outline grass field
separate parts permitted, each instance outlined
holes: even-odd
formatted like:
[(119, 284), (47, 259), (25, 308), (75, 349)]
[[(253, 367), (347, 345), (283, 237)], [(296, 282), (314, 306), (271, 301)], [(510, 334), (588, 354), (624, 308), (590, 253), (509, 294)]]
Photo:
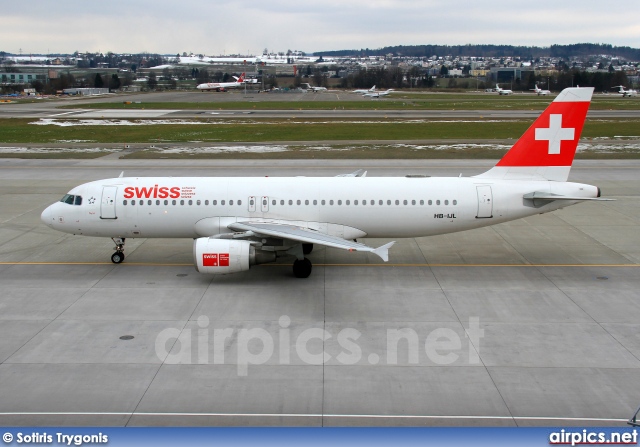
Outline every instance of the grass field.
[[(353, 122), (341, 120), (314, 120), (274, 119), (229, 121), (207, 120), (194, 121), (202, 124), (153, 124), (153, 120), (143, 121), (151, 124), (130, 126), (80, 125), (63, 127), (55, 125), (34, 125), (39, 120), (27, 119), (6, 119), (0, 127), (0, 141), (7, 144), (24, 143), (96, 142), (102, 143), (223, 142), (235, 143), (242, 142), (322, 141), (378, 140), (383, 141), (398, 140), (457, 139), (477, 140), (518, 138), (531, 124), (531, 120), (491, 120), (487, 119), (468, 121), (436, 120), (358, 120)], [(640, 127), (636, 119), (587, 120), (582, 134), (583, 138), (637, 137), (640, 133)], [(63, 120), (70, 123), (74, 120)]]

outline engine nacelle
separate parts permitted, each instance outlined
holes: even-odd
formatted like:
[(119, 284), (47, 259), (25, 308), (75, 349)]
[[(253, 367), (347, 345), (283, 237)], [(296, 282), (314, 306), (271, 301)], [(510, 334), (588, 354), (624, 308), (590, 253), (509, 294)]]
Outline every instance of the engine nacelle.
[(216, 274), (226, 274), (239, 272), (248, 270), (250, 266), (275, 261), (276, 257), (275, 252), (270, 252), (262, 250), (257, 250), (249, 241), (208, 238), (199, 238), (194, 241), (194, 264), (197, 271), (201, 273)]

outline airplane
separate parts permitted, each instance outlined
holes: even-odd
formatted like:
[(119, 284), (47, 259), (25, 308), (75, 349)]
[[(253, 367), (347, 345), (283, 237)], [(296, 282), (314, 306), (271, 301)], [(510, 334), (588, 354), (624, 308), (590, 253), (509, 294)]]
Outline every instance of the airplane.
[(218, 92), (224, 91), (230, 88), (236, 88), (244, 85), (245, 79), (245, 73), (242, 73), (240, 77), (233, 76), (235, 81), (231, 82), (211, 83), (205, 83), (197, 85), (197, 89), (203, 91), (208, 91), (215, 90)]
[(314, 87), (312, 86), (308, 83), (302, 83), (301, 85), (307, 87), (304, 89), (313, 91), (315, 93), (323, 91), (327, 91), (327, 88), (325, 87)]
[[(585, 201), (612, 200), (602, 198), (599, 187), (567, 181), (594, 88), (567, 88), (558, 95), (497, 164), (486, 172), (470, 177), (368, 177), (361, 171), (334, 177), (128, 177), (121, 177), (89, 182), (73, 188), (59, 201), (47, 207), (40, 216), (43, 223), (56, 230), (76, 235), (112, 238), (116, 247), (110, 261), (119, 265), (124, 259), (125, 238), (193, 238), (194, 267), (200, 273), (223, 274), (245, 271), (254, 265), (271, 262), (286, 256), (293, 256), (293, 275), (304, 279), (311, 274), (312, 264), (306, 256), (315, 245), (375, 254), (386, 262), (396, 238), (414, 238), (463, 231), (492, 225), (552, 211)], [(384, 238), (392, 240), (373, 248), (358, 241), (364, 238)]]
[(614, 88), (619, 88), (619, 92), (618, 93), (622, 95), (623, 98), (628, 97), (637, 96), (637, 90), (631, 89), (625, 90), (625, 87), (621, 85), (617, 86), (614, 86)]
[(495, 91), (501, 95), (508, 95), (513, 94), (513, 92), (512, 90), (504, 89), (500, 88), (498, 84), (496, 84), (496, 87)]
[(535, 84), (535, 88), (530, 90), (536, 91), (534, 92), (539, 96), (545, 96), (550, 94), (551, 93), (549, 90), (545, 90), (538, 88), (537, 84)]
[(367, 97), (378, 98), (382, 96), (386, 96), (390, 94), (390, 93), (394, 91), (394, 89), (388, 89), (388, 90), (381, 92), (376, 91), (368, 93), (363, 94), (364, 97)]
[(351, 92), (352, 93), (358, 93), (362, 94), (371, 93), (376, 91), (376, 85), (375, 85), (369, 89), (357, 89)]

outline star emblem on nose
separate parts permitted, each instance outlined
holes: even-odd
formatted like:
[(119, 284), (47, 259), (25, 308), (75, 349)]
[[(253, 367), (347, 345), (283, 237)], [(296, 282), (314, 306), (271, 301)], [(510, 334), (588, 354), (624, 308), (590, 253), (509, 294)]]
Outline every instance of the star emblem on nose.
[(90, 199), (89, 197), (88, 203), (90, 204), (94, 204), (96, 200), (95, 197), (91, 197)]

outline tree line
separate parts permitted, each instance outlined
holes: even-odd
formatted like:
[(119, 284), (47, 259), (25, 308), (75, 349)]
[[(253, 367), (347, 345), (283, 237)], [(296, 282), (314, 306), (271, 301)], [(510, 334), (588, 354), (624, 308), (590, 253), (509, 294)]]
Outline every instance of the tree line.
[(629, 60), (640, 61), (640, 49), (626, 46), (616, 46), (604, 44), (580, 43), (569, 45), (552, 45), (548, 47), (500, 45), (476, 45), (472, 44), (462, 45), (408, 45), (388, 46), (376, 49), (359, 49), (315, 52), (314, 55), (321, 57), (328, 56), (338, 57), (357, 56), (363, 57), (380, 56), (391, 54), (395, 56), (416, 57), (421, 58), (435, 55), (446, 56), (444, 55), (471, 57), (515, 57), (528, 60), (532, 60), (541, 57), (560, 57), (565, 58), (604, 54), (617, 56)]

